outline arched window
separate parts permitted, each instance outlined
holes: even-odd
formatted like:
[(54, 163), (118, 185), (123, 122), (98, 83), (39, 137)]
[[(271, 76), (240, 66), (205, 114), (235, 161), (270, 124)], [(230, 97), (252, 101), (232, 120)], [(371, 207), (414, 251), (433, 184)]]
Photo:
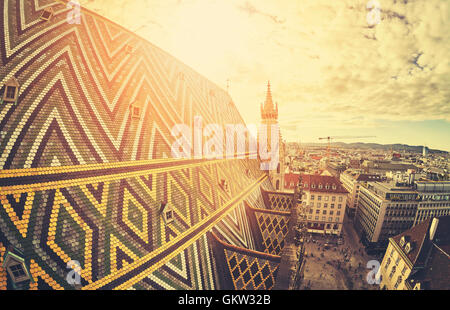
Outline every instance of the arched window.
[(278, 179), (276, 182), (276, 189), (279, 190), (280, 188), (279, 189), (280, 185), (280, 181)]
[(278, 163), (277, 170), (278, 175), (280, 172), (280, 163)]

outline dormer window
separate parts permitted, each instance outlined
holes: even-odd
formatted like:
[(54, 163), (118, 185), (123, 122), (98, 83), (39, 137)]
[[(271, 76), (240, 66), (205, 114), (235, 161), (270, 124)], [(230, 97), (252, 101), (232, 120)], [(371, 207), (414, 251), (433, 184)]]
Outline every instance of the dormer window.
[(125, 52), (128, 54), (132, 54), (134, 50), (133, 46), (129, 44), (128, 43), (125, 47)]
[(140, 105), (138, 102), (135, 102), (130, 105), (130, 113), (132, 118), (135, 119), (140, 119), (141, 114), (141, 110)]
[(401, 236), (403, 237), (400, 239), (400, 246), (403, 247), (404, 247), (406, 240), (405, 236)]
[(323, 187), (322, 184), (319, 184), (318, 187), (320, 189), (324, 188)]
[(251, 174), (250, 169), (246, 169), (245, 172), (245, 173), (247, 177), (251, 177)]
[(224, 179), (221, 179), (219, 184), (220, 186), (225, 192), (230, 193), (228, 182)]
[(173, 222), (175, 218), (173, 209), (170, 205), (165, 202), (162, 202), (161, 205), (160, 211), (164, 221), (165, 225), (167, 225)]
[(327, 183), (326, 186), (327, 191), (330, 187)]
[(5, 83), (4, 88), (3, 98), (3, 102), (8, 103), (16, 103), (17, 99), (18, 99), (19, 87), (20, 86), (16, 78), (14, 77), (13, 77)]
[(405, 251), (407, 255), (408, 254), (411, 252), (412, 248), (412, 246), (410, 242), (408, 242), (405, 247)]
[(52, 7), (44, 9), (40, 17), (41, 20), (45, 21), (49, 21), (53, 16), (54, 12), (53, 13), (53, 8)]
[(336, 185), (334, 183), (332, 186), (333, 191), (334, 190), (336, 190)]
[(22, 255), (22, 254), (19, 250), (10, 248), (5, 254), (4, 261), (2, 267), (7, 270), (8, 273), (15, 286), (29, 280), (32, 280), (32, 278), (26, 264), (25, 260)]
[(315, 184), (312, 184), (311, 187), (313, 189), (315, 189)]

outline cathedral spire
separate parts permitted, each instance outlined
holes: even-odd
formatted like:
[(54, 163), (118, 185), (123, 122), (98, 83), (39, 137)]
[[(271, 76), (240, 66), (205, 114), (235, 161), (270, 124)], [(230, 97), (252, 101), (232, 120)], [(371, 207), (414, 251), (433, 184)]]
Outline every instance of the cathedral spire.
[(275, 108), (272, 97), (270, 81), (268, 81), (267, 88), (266, 99), (264, 103), (261, 107), (261, 112), (263, 120), (264, 119), (277, 119), (278, 117), (278, 104)]
[(264, 105), (264, 109), (267, 111), (269, 111), (273, 110), (273, 103), (271, 91), (270, 85), (270, 81), (268, 81), (267, 89), (266, 100)]

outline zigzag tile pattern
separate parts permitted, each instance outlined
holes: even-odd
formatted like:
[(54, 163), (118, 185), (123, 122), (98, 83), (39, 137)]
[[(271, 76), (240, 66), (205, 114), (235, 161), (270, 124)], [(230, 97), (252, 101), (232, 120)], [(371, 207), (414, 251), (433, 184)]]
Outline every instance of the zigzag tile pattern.
[(241, 290), (269, 290), (273, 288), (280, 263), (281, 257), (276, 255), (272, 255), (260, 252), (250, 250), (232, 245), (223, 241), (213, 232), (208, 235), (212, 242), (212, 246), (220, 263), (217, 267), (219, 271), (223, 276), (221, 280), (227, 282), (224, 286), (228, 289)]
[(291, 193), (274, 192), (268, 191), (263, 190), (262, 193), (263, 198), (266, 205), (270, 206), (269, 208), (274, 210), (283, 211), (289, 211), (293, 206), (293, 194)]
[(285, 245), (285, 239), (289, 231), (289, 223), (291, 215), (291, 211), (280, 211), (268, 209), (256, 208), (253, 207), (246, 201), (247, 214), (249, 221), (254, 229), (253, 233), (254, 239), (258, 244), (257, 249), (266, 253), (274, 255), (280, 255)]
[[(2, 258), (7, 246), (14, 246), (23, 252), (33, 278), (30, 289), (74, 289), (66, 282), (67, 262), (77, 259), (81, 266), (81, 286), (85, 289), (218, 289), (227, 286), (216, 269), (221, 260), (216, 257), (206, 233), (213, 228), (228, 244), (250, 250), (259, 250), (252, 225), (248, 220), (244, 200), (259, 208), (266, 208), (263, 191), (272, 187), (255, 159), (207, 160), (202, 159), (178, 160), (169, 158), (174, 140), (170, 132), (173, 125), (181, 123), (191, 126), (195, 115), (200, 115), (205, 123), (229, 124), (244, 123), (228, 93), (163, 51), (119, 26), (96, 14), (83, 9), (80, 25), (66, 23), (67, 10), (64, 1), (42, 0), (0, 0), (0, 99), (5, 91), (5, 85), (13, 76), (21, 85), (16, 103), (0, 102), (0, 253)], [(257, 262), (262, 270), (268, 265), (270, 275), (261, 278), (266, 284), (260, 284), (255, 277), (244, 285), (232, 285), (239, 288), (270, 288), (268, 277), (275, 279), (276, 262), (255, 257), (250, 263)], [(173, 208), (175, 221), (166, 225), (160, 213), (161, 202), (167, 202)], [(53, 8), (54, 16), (47, 22), (39, 18), (45, 8)], [(0, 289), (7, 289), (7, 272), (0, 267)], [(231, 187), (226, 192), (218, 184), (225, 179)], [(130, 107), (139, 107), (139, 115), (135, 118)]]

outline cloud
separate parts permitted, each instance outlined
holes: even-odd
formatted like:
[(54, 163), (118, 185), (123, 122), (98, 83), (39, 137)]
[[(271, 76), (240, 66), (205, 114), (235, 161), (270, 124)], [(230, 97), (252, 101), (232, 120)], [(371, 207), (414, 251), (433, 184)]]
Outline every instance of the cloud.
[[(164, 31), (153, 26), (146, 37), (154, 44), (168, 51), (219, 85), (225, 85), (226, 78), (231, 80), (231, 95), (247, 123), (259, 123), (258, 105), (264, 100), (267, 80), (271, 80), (274, 100), (279, 103), (280, 124), (293, 132), (295, 124), (338, 128), (375, 127), (384, 121), (397, 121), (450, 120), (450, 66), (448, 53), (450, 46), (450, 1), (432, 0), (398, 1), (381, 0), (381, 22), (372, 28), (368, 28), (366, 0), (301, 0), (218, 1), (214, 0), (157, 1), (137, 0), (126, 4), (127, 10), (111, 9), (116, 5), (120, 8), (122, 0), (97, 0), (87, 5), (98, 9), (113, 20), (122, 20), (129, 29), (136, 29), (149, 19), (163, 26)], [(215, 29), (217, 36), (206, 35), (205, 28)], [(187, 28), (191, 39), (180, 42), (186, 35)], [(183, 23), (176, 23), (185, 16)], [(205, 21), (197, 22), (200, 16)]]
[(281, 24), (285, 23), (285, 20), (281, 19), (277, 16), (266, 13), (259, 10), (255, 7), (249, 2), (248, 1), (244, 4), (246, 5), (241, 5), (237, 6), (238, 8), (239, 9), (249, 14), (250, 16), (255, 15), (260, 15), (266, 17), (270, 19), (275, 23), (277, 24)]

